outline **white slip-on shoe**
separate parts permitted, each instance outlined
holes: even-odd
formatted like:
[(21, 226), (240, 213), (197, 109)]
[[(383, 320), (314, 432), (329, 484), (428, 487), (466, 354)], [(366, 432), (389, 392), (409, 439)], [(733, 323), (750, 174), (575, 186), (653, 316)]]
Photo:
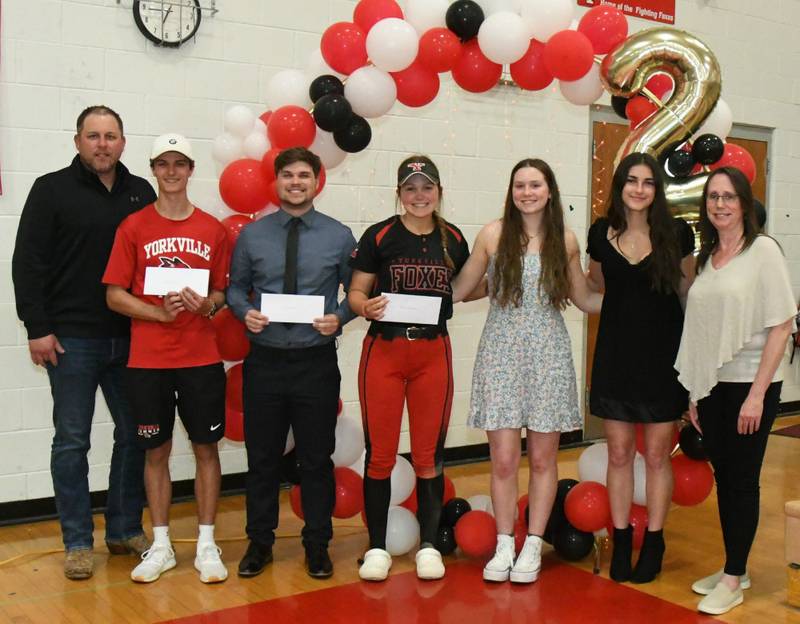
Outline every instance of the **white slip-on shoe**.
[(367, 551), (363, 558), (363, 562), (359, 569), (359, 576), (362, 580), (371, 581), (382, 581), (386, 579), (393, 563), (391, 556), (386, 550), (378, 548), (374, 548)]
[(499, 582), (507, 581), (514, 563), (515, 552), (514, 537), (509, 535), (501, 534), (497, 536), (496, 550), (494, 555), (485, 566), (483, 570), (483, 577), (484, 581)]
[(445, 567), (440, 552), (433, 547), (421, 548), (417, 553), (415, 557), (417, 577), (423, 580), (435, 580), (443, 578), (445, 574)]
[[(693, 583), (691, 587), (692, 591), (701, 595), (707, 595), (712, 592), (723, 576), (724, 570), (720, 569), (715, 573), (700, 579)], [(740, 579), (740, 588), (744, 590), (751, 588), (751, 581), (749, 576), (746, 571), (745, 574), (739, 577)]]
[(743, 595), (741, 587), (734, 590), (729, 589), (722, 581), (716, 585), (713, 591), (702, 599), (698, 605), (697, 609), (701, 612), (713, 615), (720, 615), (729, 611), (743, 602)]
[(199, 546), (194, 563), (194, 567), (200, 574), (200, 580), (204, 583), (216, 583), (225, 581), (228, 576), (228, 571), (221, 559), (221, 550), (215, 543), (211, 542)]
[(158, 580), (161, 574), (175, 567), (176, 561), (171, 545), (158, 544), (154, 543), (150, 548), (141, 555), (142, 560), (134, 569), (131, 573), (131, 579), (136, 582), (143, 583), (149, 583)]
[(522, 549), (515, 562), (510, 574), (510, 581), (516, 583), (532, 583), (537, 580), (541, 566), (541, 553), (543, 540), (540, 536), (528, 535)]

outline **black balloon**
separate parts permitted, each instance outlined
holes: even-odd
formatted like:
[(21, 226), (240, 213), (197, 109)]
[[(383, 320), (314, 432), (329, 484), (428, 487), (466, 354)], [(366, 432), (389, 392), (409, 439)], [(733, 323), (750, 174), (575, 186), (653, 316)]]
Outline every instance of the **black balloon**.
[(328, 94), (320, 98), (316, 103), (313, 110), (313, 116), (318, 127), (325, 131), (332, 132), (344, 128), (349, 123), (352, 116), (352, 108), (350, 104), (343, 95), (335, 94)]
[(319, 76), (312, 81), (309, 88), (309, 94), (311, 101), (315, 103), (321, 98), (326, 95), (335, 94), (344, 95), (344, 86), (341, 80), (335, 76), (326, 74)]
[(679, 436), (679, 443), (682, 453), (691, 459), (700, 460), (707, 460), (707, 454), (704, 448), (702, 435), (691, 425), (687, 425), (681, 429)]
[(338, 147), (344, 151), (350, 153), (355, 153), (361, 151), (367, 147), (371, 139), (371, 128), (365, 119), (353, 113), (345, 128), (344, 127), (333, 132), (334, 140)]
[(624, 119), (627, 119), (626, 107), (629, 99), (621, 96), (612, 96), (611, 100), (611, 104), (613, 109), (617, 115)]
[(436, 541), (434, 545), (436, 549), (443, 555), (449, 555), (453, 553), (457, 546), (454, 529), (449, 526), (441, 526), (438, 530)]
[(456, 497), (449, 500), (443, 507), (440, 524), (444, 526), (454, 527), (457, 522), (463, 515), (471, 510), (471, 506), (469, 502), (462, 498)]
[(574, 479), (565, 478), (559, 480), (557, 486), (557, 490), (550, 516), (544, 532), (543, 539), (548, 543), (553, 543), (556, 534), (567, 522), (564, 507), (566, 496), (573, 487), (579, 483)]
[(472, 0), (457, 0), (450, 5), (446, 13), (446, 22), (447, 28), (457, 35), (463, 41), (467, 41), (477, 36), (480, 27), (484, 20), (484, 14), (481, 6)]
[(724, 143), (718, 136), (711, 134), (705, 134), (698, 137), (693, 143), (692, 154), (696, 162), (705, 165), (710, 165), (721, 159), (724, 153)]
[(300, 483), (299, 462), (298, 462), (295, 450), (294, 449), (283, 456), (280, 462), (280, 478), (281, 482), (294, 484), (296, 485)]
[(681, 150), (672, 151), (667, 158), (667, 165), (671, 174), (675, 177), (680, 178), (688, 176), (695, 165), (695, 161), (692, 153)]
[(592, 533), (580, 531), (568, 523), (558, 530), (555, 535), (553, 545), (556, 551), (560, 556), (569, 561), (578, 561), (586, 557), (592, 550), (594, 543), (594, 537)]

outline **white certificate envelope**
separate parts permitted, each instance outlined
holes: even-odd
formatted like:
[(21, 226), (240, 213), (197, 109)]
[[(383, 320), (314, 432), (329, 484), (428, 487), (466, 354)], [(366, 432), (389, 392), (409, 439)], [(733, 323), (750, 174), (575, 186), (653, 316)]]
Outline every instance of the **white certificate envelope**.
[(145, 273), (144, 290), (144, 295), (156, 295), (163, 296), (170, 292), (178, 292), (187, 286), (203, 297), (207, 296), (209, 283), (209, 269), (195, 269), (160, 267), (146, 267)]
[(270, 322), (301, 323), (312, 323), (314, 319), (324, 316), (324, 296), (276, 294), (261, 294), (261, 313), (268, 317)]
[(380, 294), (388, 299), (384, 315), (380, 321), (391, 322), (433, 325), (438, 324), (442, 298), (434, 296), (409, 295), (384, 292)]

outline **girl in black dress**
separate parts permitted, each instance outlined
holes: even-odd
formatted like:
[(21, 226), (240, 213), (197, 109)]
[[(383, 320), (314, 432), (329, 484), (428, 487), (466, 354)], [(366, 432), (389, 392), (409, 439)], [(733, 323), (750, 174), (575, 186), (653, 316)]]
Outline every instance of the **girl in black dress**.
[[(687, 408), (687, 394), (678, 381), (673, 366), (679, 345), (683, 321), (681, 299), (685, 297), (693, 271), (694, 234), (686, 221), (671, 218), (667, 207), (661, 169), (649, 154), (631, 153), (622, 160), (614, 174), (607, 216), (599, 218), (589, 229), (588, 240), (590, 287), (605, 291), (594, 357), (590, 398), (590, 413), (603, 418), (608, 450), (607, 482), (614, 528), (614, 546), (610, 574), (615, 581), (651, 582), (660, 570), (664, 550), (663, 523), (669, 507), (673, 484), (670, 457), (675, 422)], [(644, 424), (648, 528), (636, 568), (631, 566), (632, 532), (629, 519), (634, 487), (635, 424)]]

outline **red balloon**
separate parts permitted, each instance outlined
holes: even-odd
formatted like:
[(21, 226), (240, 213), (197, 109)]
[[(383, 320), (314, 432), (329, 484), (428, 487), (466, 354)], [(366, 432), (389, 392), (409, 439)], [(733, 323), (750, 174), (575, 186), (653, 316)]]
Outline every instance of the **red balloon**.
[(738, 168), (747, 177), (751, 184), (756, 180), (756, 164), (751, 154), (744, 148), (738, 145), (726, 142), (723, 155), (720, 160), (708, 167), (712, 170), (714, 170), (724, 166), (728, 166)]
[(272, 114), (272, 110), (268, 110), (258, 116), (265, 125), (268, 123), (269, 119)]
[(454, 529), (457, 544), (467, 556), (482, 558), (489, 557), (496, 549), (496, 525), (494, 517), (485, 511), (473, 510), (464, 514), (457, 522)]
[(653, 114), (658, 110), (657, 106), (644, 96), (637, 95), (629, 100), (626, 106), (626, 114), (630, 122), (630, 128), (636, 128), (640, 123)]
[(353, 21), (361, 28), (364, 33), (368, 33), (374, 24), (383, 19), (390, 18), (403, 18), (403, 12), (399, 5), (393, 0), (360, 0), (354, 10), (353, 17)]
[(565, 499), (565, 513), (569, 522), (579, 530), (589, 532), (595, 532), (606, 526), (610, 518), (610, 504), (606, 487), (600, 483), (592, 481), (583, 481), (571, 488)]
[(290, 503), (292, 510), (299, 519), (304, 519), (301, 496), (301, 487), (298, 485), (293, 485), (289, 492)]
[(335, 487), (335, 504), (333, 512), (333, 516), (337, 518), (349, 518), (356, 515), (364, 508), (363, 489), (363, 478), (350, 468), (342, 467), (338, 467), (334, 469)]
[(418, 509), (417, 494), (417, 490), (415, 485), (413, 490), (407, 499), (399, 505), (403, 507), (416, 514)]
[(553, 80), (553, 76), (545, 65), (543, 56), (546, 45), (532, 38), (528, 49), (524, 56), (510, 65), (510, 71), (512, 78), (517, 85), (526, 90), (540, 90), (546, 88)]
[(407, 69), (391, 74), (397, 88), (397, 99), (403, 104), (410, 107), (421, 107), (433, 101), (438, 93), (440, 86), (439, 75), (425, 66), (418, 61), (414, 61)]
[(712, 491), (714, 479), (712, 470), (708, 462), (691, 459), (683, 454), (679, 454), (672, 458), (672, 466), (674, 482), (672, 501), (679, 505), (686, 506), (696, 505), (704, 501)]
[(227, 164), (219, 179), (219, 191), (224, 202), (233, 210), (240, 213), (249, 214), (255, 213), (265, 207), (268, 203), (269, 181), (264, 177), (260, 162), (253, 159), (240, 159)]
[(244, 436), (243, 413), (226, 407), (225, 438), (233, 441), (242, 442), (244, 441)]
[(529, 503), (529, 499), (528, 494), (523, 494), (519, 499), (517, 503), (517, 508), (518, 512), (517, 521), (525, 523), (525, 512), (528, 507)]
[(272, 205), (280, 206), (280, 199), (277, 192), (277, 187), (276, 182), (274, 179), (269, 185), (268, 199), (268, 203)]
[(587, 12), (581, 19), (577, 30), (586, 35), (592, 45), (594, 54), (599, 55), (607, 54), (618, 44), (626, 39), (628, 32), (628, 25), (625, 15), (619, 9), (608, 6), (596, 6)]
[(575, 81), (587, 74), (593, 63), (594, 55), (592, 44), (586, 35), (577, 31), (563, 30), (550, 37), (545, 45), (543, 58), (545, 66), (554, 77), (566, 81)]
[(221, 224), (225, 227), (227, 233), (228, 247), (230, 253), (232, 253), (239, 235), (244, 227), (253, 221), (252, 215), (236, 214), (235, 215), (231, 215), (221, 220)]
[(524, 521), (524, 516), (521, 521), (517, 521), (514, 526), (515, 549), (517, 554), (521, 551), (528, 534), (527, 526)]
[(275, 110), (271, 116), (267, 125), (267, 135), (272, 146), (278, 148), (286, 148), (299, 146), (308, 147), (313, 143), (316, 133), (316, 125), (310, 113), (301, 107), (293, 105), (286, 105)]
[(488, 91), (496, 85), (502, 74), (502, 66), (489, 60), (479, 48), (477, 37), (463, 44), (463, 52), (451, 71), (456, 83), (465, 90), (477, 93)]
[(330, 67), (337, 72), (348, 75), (367, 63), (366, 36), (363, 30), (353, 22), (337, 22), (327, 28), (322, 36), (320, 45), (323, 58)]
[(244, 359), (248, 354), (250, 350), (250, 342), (247, 337), (245, 325), (235, 316), (230, 308), (227, 307), (215, 314), (212, 320), (212, 324), (215, 330), (217, 343), (221, 358), (227, 361), (235, 361)]
[(242, 382), (242, 376), (243, 368), (241, 363), (235, 365), (228, 370), (226, 374), (227, 378), (226, 387), (226, 405), (229, 409), (243, 413)]
[(452, 480), (446, 475), (444, 475), (444, 485), (443, 504), (445, 504), (450, 500), (456, 496), (456, 489), (454, 484)]
[(275, 161), (277, 157), (283, 150), (276, 147), (277, 148), (272, 148), (266, 152), (262, 158), (262, 170), (263, 174), (268, 181), (271, 182), (276, 179), (275, 166)]
[(442, 27), (429, 29), (420, 37), (417, 61), (430, 70), (439, 73), (452, 70), (462, 53), (462, 46), (458, 36), (447, 28)]
[(324, 165), (322, 165), (319, 174), (317, 178), (317, 184), (316, 191), (315, 195), (319, 195), (323, 189), (325, 185), (327, 179), (326, 172)]
[(648, 80), (645, 86), (649, 90), (657, 97), (661, 100), (670, 91), (673, 89), (674, 85), (672, 78), (668, 75), (663, 73), (657, 73)]
[(337, 409), (337, 416), (341, 415), (341, 414), (343, 410), (343, 402), (341, 398), (341, 396), (338, 400)]

